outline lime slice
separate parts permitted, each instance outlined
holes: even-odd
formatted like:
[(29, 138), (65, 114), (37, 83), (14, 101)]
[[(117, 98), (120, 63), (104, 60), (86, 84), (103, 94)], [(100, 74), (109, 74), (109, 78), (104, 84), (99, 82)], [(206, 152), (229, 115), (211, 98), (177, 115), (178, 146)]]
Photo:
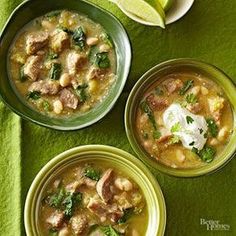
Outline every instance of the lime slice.
[(173, 3), (173, 0), (158, 0), (160, 4), (165, 11), (168, 11), (171, 7)]
[(110, 0), (115, 3), (116, 3), (121, 10), (129, 17), (134, 20), (138, 22), (146, 25), (159, 26), (163, 28), (165, 28), (165, 20), (164, 22), (165, 17), (165, 13), (159, 2), (156, 0), (136, 0), (134, 5), (134, 0)]

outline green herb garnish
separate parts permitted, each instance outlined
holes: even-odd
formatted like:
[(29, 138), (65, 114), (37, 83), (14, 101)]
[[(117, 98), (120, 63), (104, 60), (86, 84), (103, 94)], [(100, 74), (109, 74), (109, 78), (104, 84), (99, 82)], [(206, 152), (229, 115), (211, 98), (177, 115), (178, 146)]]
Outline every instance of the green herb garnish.
[(50, 195), (49, 200), (48, 202), (50, 206), (58, 209), (58, 207), (59, 209), (65, 196), (65, 194), (66, 194), (64, 189), (59, 189), (58, 191), (51, 196)]
[(45, 111), (47, 111), (47, 112), (51, 110), (51, 106), (49, 102), (45, 100), (42, 102), (42, 106)]
[(83, 85), (79, 85), (76, 89), (76, 91), (75, 89), (77, 95), (79, 96), (80, 102), (84, 102), (86, 101), (88, 96), (86, 92), (86, 90), (88, 87), (88, 85), (86, 84), (81, 84)]
[(183, 95), (193, 86), (194, 82), (193, 80), (189, 80), (185, 81), (183, 87), (180, 89), (179, 94), (182, 95)]
[(76, 45), (80, 47), (80, 49), (84, 49), (85, 47), (86, 36), (84, 31), (82, 27), (79, 27), (79, 28), (75, 30), (72, 36), (72, 38)]
[(27, 94), (27, 99), (38, 100), (41, 96), (40, 95), (41, 93), (37, 91), (32, 91)]
[(58, 80), (60, 77), (62, 70), (61, 64), (59, 63), (53, 63), (50, 71), (50, 79), (53, 80)]
[(175, 123), (171, 128), (171, 132), (173, 132), (171, 133), (178, 132), (181, 130), (181, 126), (180, 122)]
[(210, 135), (213, 137), (217, 137), (218, 133), (218, 127), (214, 119), (213, 118), (210, 118), (206, 119), (206, 120)]
[(82, 201), (82, 193), (78, 192), (79, 193), (71, 193), (63, 200), (62, 205), (63, 205), (65, 209), (64, 208), (64, 213), (67, 218), (71, 218), (71, 216), (72, 216), (76, 206), (78, 206)]
[(20, 69), (20, 80), (21, 82), (25, 82), (28, 78), (25, 74), (24, 71), (24, 67), (23, 65)]
[(189, 146), (194, 146), (195, 142), (194, 141), (190, 143), (189, 142)]
[(201, 128), (198, 129), (200, 133), (201, 135), (203, 133), (203, 129)]
[(98, 47), (96, 45), (92, 45), (94, 46), (91, 46), (88, 56), (89, 62), (92, 64), (94, 64), (96, 57), (96, 55), (99, 51)]
[(180, 140), (178, 136), (174, 135), (173, 135), (169, 141), (168, 143), (171, 145), (171, 144), (175, 144), (180, 142)]
[(186, 116), (187, 125), (188, 124), (190, 124), (194, 122), (194, 119), (192, 117), (188, 116)]
[(110, 225), (108, 226), (102, 226), (100, 227), (102, 231), (105, 235), (106, 236), (120, 236), (120, 234)]
[(208, 163), (212, 162), (215, 156), (216, 152), (216, 151), (213, 147), (205, 145), (203, 149), (202, 150), (198, 150), (198, 149), (193, 147), (192, 151), (200, 157), (204, 162)]
[(97, 67), (102, 68), (109, 68), (110, 66), (110, 61), (108, 55), (108, 53), (106, 52), (102, 52), (100, 53), (96, 53), (94, 63)]
[(192, 93), (188, 94), (187, 94), (186, 98), (186, 102), (190, 104), (196, 104), (198, 100), (196, 96), (197, 95), (195, 95)]
[(86, 168), (84, 172), (84, 175), (89, 178), (93, 180), (97, 181), (101, 178), (101, 174), (99, 170), (95, 169), (94, 168), (89, 166), (89, 167)]

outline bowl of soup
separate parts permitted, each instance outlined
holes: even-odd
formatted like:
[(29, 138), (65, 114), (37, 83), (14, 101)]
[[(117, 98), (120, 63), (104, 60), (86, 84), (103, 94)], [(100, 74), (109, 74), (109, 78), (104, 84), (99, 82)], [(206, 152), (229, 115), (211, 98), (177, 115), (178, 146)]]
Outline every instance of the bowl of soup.
[(73, 148), (57, 156), (44, 166), (34, 180), (29, 190), (26, 201), (24, 215), (25, 227), (27, 235), (85, 235), (124, 235), (131, 236), (138, 235), (142, 236), (147, 235), (164, 235), (166, 218), (165, 202), (160, 187), (155, 179), (144, 164), (132, 155), (122, 150), (113, 147), (100, 145), (89, 145)]
[(171, 175), (183, 177), (197, 176), (212, 172), (220, 168), (232, 158), (235, 151), (235, 143), (236, 139), (235, 128), (235, 115), (236, 101), (235, 97), (236, 91), (235, 86), (227, 75), (216, 67), (209, 64), (191, 59), (176, 59), (159, 64), (144, 74), (134, 87), (128, 98), (125, 113), (125, 120), (126, 132), (131, 145), (140, 158), (147, 164), (155, 169)]
[(0, 68), (2, 76), (0, 87), (0, 93), (3, 100), (13, 111), (25, 118), (39, 124), (52, 128), (63, 130), (79, 129), (94, 123), (106, 115), (114, 105), (122, 91), (128, 76), (131, 60), (131, 50), (129, 40), (125, 30), (119, 21), (108, 12), (85, 1), (66, 1), (61, 0), (46, 2), (42, 5), (40, 1), (25, 1), (12, 13), (1, 34), (0, 40), (1, 44), (0, 54), (3, 59)]

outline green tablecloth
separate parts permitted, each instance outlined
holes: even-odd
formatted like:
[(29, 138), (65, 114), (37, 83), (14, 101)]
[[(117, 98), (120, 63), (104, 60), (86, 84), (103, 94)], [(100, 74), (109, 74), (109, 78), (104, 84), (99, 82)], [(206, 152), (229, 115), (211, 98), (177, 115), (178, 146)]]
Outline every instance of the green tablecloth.
[[(61, 132), (47, 129), (22, 120), (16, 115), (9, 111), (4, 105), (0, 103), (0, 150), (1, 154), (0, 161), (0, 236), (11, 236), (24, 235), (23, 218), (23, 207), (28, 188), (38, 171), (52, 158), (57, 154), (72, 147), (84, 144), (103, 144), (112, 145), (133, 153), (124, 132), (123, 113), (125, 103), (128, 93), (137, 79), (149, 68), (164, 60), (180, 57), (194, 57), (212, 63), (218, 66), (236, 80), (236, 0), (195, 0), (195, 4), (189, 13), (179, 21), (163, 30), (159, 28), (146, 27), (138, 24), (125, 17), (117, 7), (105, 0), (92, 0), (97, 4), (107, 9), (116, 15), (127, 29), (133, 47), (133, 60), (131, 72), (125, 90), (113, 110), (100, 122), (84, 130), (71, 132)], [(212, 235), (220, 236), (236, 235), (236, 160), (234, 159), (225, 167), (216, 173), (211, 175), (192, 179), (181, 179), (167, 176), (159, 173), (154, 173), (162, 188), (166, 200), (167, 210), (167, 221), (166, 236), (187, 236)], [(0, 0), (0, 28), (4, 25), (5, 20), (20, 0)], [(230, 226), (230, 231), (208, 231), (205, 225), (200, 224), (201, 219), (210, 220), (217, 220), (219, 224), (226, 224)]]

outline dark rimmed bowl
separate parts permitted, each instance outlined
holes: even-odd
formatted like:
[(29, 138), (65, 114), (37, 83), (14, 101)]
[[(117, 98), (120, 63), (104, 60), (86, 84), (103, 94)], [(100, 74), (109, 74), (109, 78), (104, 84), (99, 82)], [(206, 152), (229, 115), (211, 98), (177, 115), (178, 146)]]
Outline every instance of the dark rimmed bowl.
[(128, 153), (120, 149), (114, 147), (101, 145), (85, 145), (87, 146), (82, 146), (71, 149), (64, 152), (55, 157), (42, 168), (35, 178), (29, 190), (25, 204), (24, 217), (24, 222), (27, 235), (37, 236), (41, 235), (37, 226), (37, 221), (39, 204), (43, 190), (47, 184), (54, 175), (56, 173), (71, 165), (78, 164), (85, 161), (101, 161), (116, 167), (133, 179), (138, 184), (144, 195), (146, 200), (148, 212), (148, 217), (149, 217), (147, 230), (145, 236), (164, 236), (166, 221), (166, 209), (163, 195), (159, 185), (156, 180), (148, 169), (140, 160)]
[[(125, 110), (125, 127), (127, 136), (132, 147), (138, 156), (144, 163), (158, 171), (171, 175), (179, 177), (193, 177), (211, 173), (219, 169), (223, 166), (234, 156), (236, 148), (236, 87), (227, 75), (215, 66), (196, 60), (186, 58), (188, 59), (175, 59), (164, 62), (152, 68), (140, 78), (133, 88), (128, 98)], [(196, 71), (197, 73), (201, 73), (219, 85), (223, 89), (231, 104), (234, 120), (233, 132), (229, 142), (221, 153), (210, 163), (198, 168), (190, 169), (176, 169), (165, 165), (158, 162), (147, 153), (142, 146), (139, 141), (135, 127), (137, 110), (144, 93), (159, 79), (169, 74), (176, 72), (182, 71), (185, 70)]]
[[(26, 119), (47, 127), (62, 130), (72, 130), (84, 128), (96, 122), (101, 119), (112, 109), (123, 89), (129, 73), (131, 61), (131, 46), (126, 31), (117, 18), (105, 10), (83, 0), (72, 0), (68, 1), (60, 0), (52, 0), (48, 1), (40, 0), (28, 0), (19, 5), (12, 13), (1, 33), (0, 38), (0, 58), (1, 56), (0, 71), (1, 76), (0, 83), (0, 95), (3, 101), (17, 114)], [(117, 78), (116, 82), (109, 92), (109, 93), (103, 101), (95, 107), (86, 113), (69, 117), (63, 118), (50, 117), (35, 110), (22, 100), (22, 97), (16, 93), (14, 87), (11, 82), (7, 72), (7, 65), (8, 51), (11, 44), (18, 31), (26, 24), (30, 21), (51, 11), (61, 9), (65, 9), (72, 10), (87, 16), (96, 22), (102, 25), (109, 34), (114, 42), (117, 61), (117, 66), (116, 70)]]

